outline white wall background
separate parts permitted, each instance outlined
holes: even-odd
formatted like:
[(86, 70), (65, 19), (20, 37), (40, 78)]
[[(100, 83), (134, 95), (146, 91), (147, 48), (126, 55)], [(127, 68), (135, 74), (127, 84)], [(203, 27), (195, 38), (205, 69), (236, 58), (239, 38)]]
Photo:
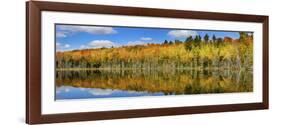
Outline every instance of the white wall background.
[[(174, 9), (187, 10), (209, 11), (234, 13), (257, 14), (270, 15), (270, 64), (270, 110), (249, 111), (235, 112), (201, 114), (191, 115), (169, 116), (161, 117), (139, 118), (114, 120), (110, 120), (83, 122), (63, 123), (65, 124), (82, 125), (86, 124), (105, 125), (120, 125), (118, 124), (127, 125), (161, 124), (174, 125), (192, 124), (201, 125), (214, 125), (261, 124), (280, 123), (281, 107), (281, 85), (279, 77), (279, 73), (281, 61), (281, 52), (280, 27), (281, 17), (280, 13), (281, 9), (280, 4), (277, 0), (198, 0), (79, 0), (80, 3), (90, 3), (110, 5), (131, 6)], [(25, 43), (25, 0), (7, 0), (1, 1), (0, 8), (0, 60), (0, 100), (0, 124), (7, 125), (16, 125), (25, 124)], [(78, 2), (78, 0), (66, 0), (73, 2)], [(61, 0), (51, 0), (54, 1), (63, 1)]]

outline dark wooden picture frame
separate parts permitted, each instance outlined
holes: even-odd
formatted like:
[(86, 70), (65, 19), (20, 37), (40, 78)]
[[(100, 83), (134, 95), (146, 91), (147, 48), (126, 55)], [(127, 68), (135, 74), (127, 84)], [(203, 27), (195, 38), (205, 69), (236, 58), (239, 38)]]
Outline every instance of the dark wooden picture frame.
[[(113, 119), (125, 118), (144, 117), (187, 114), (204, 113), (216, 112), (235, 111), (265, 109), (269, 109), (268, 70), (268, 44), (269, 22), (268, 16), (237, 14), (232, 14), (208, 12), (187, 11), (160, 9), (139, 8), (131, 7), (108, 6), (100, 5), (80, 4), (64, 3), (46, 2), (30, 1), (26, 3), (26, 123), (31, 124), (78, 121)], [(176, 18), (193, 19), (215, 20), (226, 21), (255, 22), (262, 23), (263, 27), (263, 63), (263, 86), (263, 96), (262, 103), (254, 103), (234, 104), (220, 105), (198, 106), (163, 108), (146, 109), (128, 110), (106, 111), (79, 113), (55, 114), (45, 115), (41, 114), (41, 41), (41, 11), (75, 12), (82, 13), (95, 13), (104, 14), (127, 15), (139, 16), (162, 17)]]

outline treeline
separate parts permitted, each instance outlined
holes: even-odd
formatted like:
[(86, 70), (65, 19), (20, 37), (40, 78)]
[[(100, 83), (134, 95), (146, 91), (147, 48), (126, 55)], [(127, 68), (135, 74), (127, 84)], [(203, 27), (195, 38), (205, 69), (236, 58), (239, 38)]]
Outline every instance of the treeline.
[(177, 40), (173, 41), (169, 41), (165, 40), (162, 44), (151, 44), (131, 46), (126, 46), (115, 48), (104, 48), (94, 49), (76, 50), (56, 53), (56, 65), (58, 69), (73, 68), (107, 68), (111, 69), (118, 68), (140, 68), (144, 69), (165, 68), (195, 68), (206, 69), (217, 68), (221, 69), (228, 68), (226, 69), (239, 68), (252, 69), (253, 61), (253, 36), (249, 34), (244, 32), (240, 32), (240, 39), (233, 39), (229, 37), (219, 38), (215, 36), (210, 37), (207, 33), (202, 39), (199, 35), (194, 37), (188, 37), (185, 41)]

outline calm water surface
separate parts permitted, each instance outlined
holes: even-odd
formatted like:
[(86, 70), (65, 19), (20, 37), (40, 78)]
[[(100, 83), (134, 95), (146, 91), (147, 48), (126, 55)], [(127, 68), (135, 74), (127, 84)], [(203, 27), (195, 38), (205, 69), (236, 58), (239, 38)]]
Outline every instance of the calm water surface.
[(124, 97), (151, 96), (179, 95), (190, 94), (222, 93), (243, 92), (253, 92), (253, 76), (252, 71), (239, 70), (235, 71), (231, 70), (225, 70), (221, 71), (217, 70), (183, 70), (176, 69), (178, 70), (86, 70), (64, 71), (56, 71), (56, 100), (69, 99), (103, 98)]

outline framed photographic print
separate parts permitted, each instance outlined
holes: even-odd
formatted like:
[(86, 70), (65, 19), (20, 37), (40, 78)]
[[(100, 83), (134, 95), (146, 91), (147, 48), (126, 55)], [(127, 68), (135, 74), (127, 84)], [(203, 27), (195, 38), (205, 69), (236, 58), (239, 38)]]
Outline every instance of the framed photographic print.
[(144, 8), (65, 3), (30, 1), (26, 4), (27, 19), (26, 24), (27, 28), (26, 71), (26, 122), (32, 124), (109, 119), (143, 117), (188, 114), (247, 110), (268, 109), (268, 16), (190, 11)]

